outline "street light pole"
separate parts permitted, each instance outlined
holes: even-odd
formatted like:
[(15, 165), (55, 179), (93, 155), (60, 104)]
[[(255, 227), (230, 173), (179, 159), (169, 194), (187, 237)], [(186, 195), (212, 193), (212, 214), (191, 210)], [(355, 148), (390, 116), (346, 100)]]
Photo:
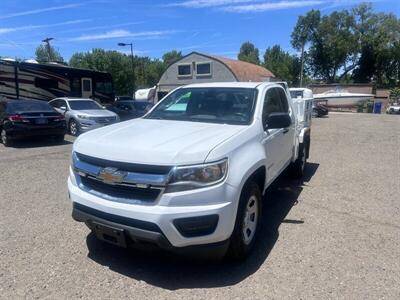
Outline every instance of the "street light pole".
[(132, 77), (132, 94), (134, 98), (135, 96), (135, 69), (134, 64), (133, 47), (133, 43), (118, 43), (118, 45), (123, 47), (126, 46), (130, 46), (131, 52), (131, 59)]
[(50, 41), (54, 39), (55, 38), (47, 38), (41, 41), (46, 44), (46, 48), (49, 61), (50, 62), (52, 61), (51, 52), (51, 50)]

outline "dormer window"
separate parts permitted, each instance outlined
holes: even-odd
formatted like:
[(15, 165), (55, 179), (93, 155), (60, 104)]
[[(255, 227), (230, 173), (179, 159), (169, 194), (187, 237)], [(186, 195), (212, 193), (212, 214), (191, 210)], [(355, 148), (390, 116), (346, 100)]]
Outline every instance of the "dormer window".
[(196, 74), (199, 76), (210, 76), (211, 74), (211, 62), (203, 62), (201, 63), (196, 63)]
[(191, 64), (181, 64), (179, 65), (178, 66), (178, 77), (188, 77), (192, 76), (192, 68)]

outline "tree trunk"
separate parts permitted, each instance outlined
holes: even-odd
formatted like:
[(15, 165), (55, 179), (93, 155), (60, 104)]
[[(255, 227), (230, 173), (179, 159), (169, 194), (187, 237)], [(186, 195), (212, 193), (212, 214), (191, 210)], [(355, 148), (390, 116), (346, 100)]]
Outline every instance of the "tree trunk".
[(304, 63), (304, 49), (305, 45), (303, 44), (302, 43), (301, 54), (301, 63), (300, 80), (300, 87), (304, 86), (303, 85), (303, 79)]

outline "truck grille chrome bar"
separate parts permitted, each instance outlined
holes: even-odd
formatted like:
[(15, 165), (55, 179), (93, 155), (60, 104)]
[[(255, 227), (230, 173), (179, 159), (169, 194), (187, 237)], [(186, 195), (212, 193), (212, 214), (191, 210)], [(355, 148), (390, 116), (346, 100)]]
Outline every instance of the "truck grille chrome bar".
[[(114, 167), (105, 166), (101, 166), (93, 164), (98, 159), (94, 158), (90, 159), (77, 153), (73, 153), (73, 169), (76, 174), (79, 175), (80, 187), (84, 190), (98, 196), (101, 195), (108, 199), (128, 199), (149, 202), (156, 201), (165, 189), (170, 177), (170, 172), (163, 174), (156, 174), (133, 172), (132, 165), (126, 167), (132, 171), (127, 171), (123, 169), (118, 169)], [(118, 166), (123, 167), (123, 163), (117, 162)], [(141, 170), (140, 165), (138, 169)], [(112, 163), (110, 165), (116, 165)]]

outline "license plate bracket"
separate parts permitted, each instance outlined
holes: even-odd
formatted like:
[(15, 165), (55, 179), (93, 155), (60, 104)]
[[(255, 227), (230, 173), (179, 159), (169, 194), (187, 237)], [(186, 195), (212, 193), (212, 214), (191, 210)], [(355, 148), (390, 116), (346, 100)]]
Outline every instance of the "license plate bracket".
[(49, 121), (45, 118), (39, 118), (35, 120), (35, 123), (39, 125), (47, 124), (48, 122)]
[(110, 243), (117, 246), (125, 248), (127, 247), (125, 234), (123, 229), (117, 228), (99, 223), (95, 222), (91, 222), (93, 223), (93, 230), (97, 238), (108, 243)]

